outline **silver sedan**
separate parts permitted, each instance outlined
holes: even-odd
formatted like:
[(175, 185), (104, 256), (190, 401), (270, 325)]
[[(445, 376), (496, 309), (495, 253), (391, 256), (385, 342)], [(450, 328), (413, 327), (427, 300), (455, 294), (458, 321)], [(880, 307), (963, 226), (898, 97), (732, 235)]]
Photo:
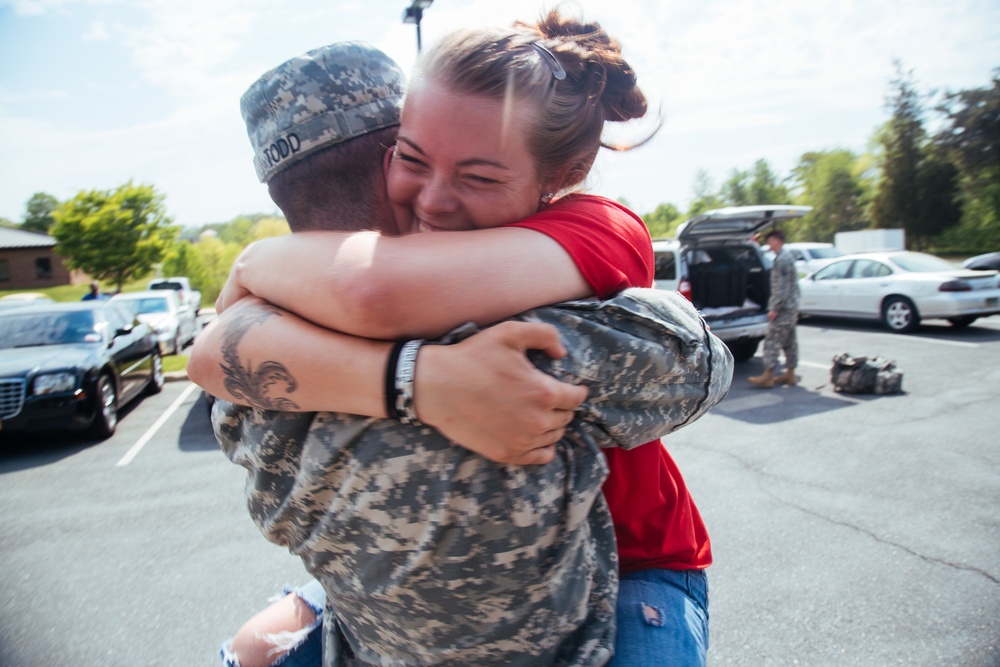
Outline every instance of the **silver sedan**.
[(194, 339), (198, 331), (195, 313), (189, 305), (180, 302), (176, 292), (165, 290), (153, 290), (118, 294), (111, 299), (128, 307), (139, 320), (149, 325), (155, 332), (162, 354), (177, 354), (190, 342)]
[(959, 328), (971, 325), (977, 318), (1000, 313), (1000, 276), (997, 271), (963, 269), (935, 256), (915, 252), (895, 251), (849, 255), (839, 258), (800, 281), (801, 296), (800, 311), (802, 315), (832, 316), (880, 320), (889, 329), (895, 332), (909, 332), (918, 328), (922, 319), (942, 318)]

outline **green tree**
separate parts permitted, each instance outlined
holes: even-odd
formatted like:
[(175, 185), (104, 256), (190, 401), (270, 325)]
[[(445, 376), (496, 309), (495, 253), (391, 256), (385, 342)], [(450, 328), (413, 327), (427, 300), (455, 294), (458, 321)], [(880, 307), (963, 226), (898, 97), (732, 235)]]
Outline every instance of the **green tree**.
[(202, 268), (202, 281), (200, 285), (203, 304), (211, 304), (216, 300), (230, 272), (232, 266), (244, 246), (234, 243), (228, 243), (221, 241), (218, 237), (206, 236), (191, 247), (199, 261)]
[(60, 202), (53, 196), (43, 192), (37, 192), (27, 202), (25, 215), (20, 227), (25, 230), (48, 234), (50, 229), (55, 223), (54, 212), (60, 207)]
[(962, 208), (959, 198), (959, 169), (939, 150), (928, 150), (921, 162), (918, 174), (919, 202), (920, 208), (919, 214), (906, 231), (913, 236), (917, 248), (926, 249), (932, 239), (960, 222), (962, 215)]
[(864, 168), (856, 156), (850, 151), (840, 149), (831, 151), (811, 152), (804, 154), (792, 172), (792, 181), (796, 190), (800, 193), (797, 199), (799, 204), (813, 206), (813, 212), (801, 219), (792, 236), (794, 240), (832, 242), (836, 232), (861, 230), (870, 227), (870, 222), (866, 216), (865, 205), (872, 184), (861, 176)]
[(722, 185), (719, 194), (719, 198), (728, 206), (745, 206), (750, 205), (749, 185), (750, 177), (749, 172), (737, 169), (732, 169), (730, 176)]
[(193, 244), (186, 241), (180, 241), (175, 243), (166, 255), (161, 267), (162, 276), (187, 276), (195, 289), (203, 290), (206, 283), (206, 272), (200, 257), (193, 248)]
[(250, 237), (251, 242), (266, 238), (285, 235), (291, 233), (290, 228), (287, 222), (284, 218), (274, 217), (267, 217), (259, 220), (254, 224), (251, 230)]
[(687, 213), (687, 218), (693, 217), (706, 211), (721, 207), (725, 205), (719, 195), (715, 190), (713, 181), (707, 171), (703, 169), (699, 169), (696, 173), (693, 188), (693, 193), (694, 197)]
[(758, 159), (750, 170), (744, 170), (734, 169), (727, 181), (723, 183), (718, 196), (727, 206), (746, 206), (790, 203), (791, 197), (788, 188), (782, 184), (765, 159)]
[(897, 61), (897, 76), (891, 83), (895, 95), (888, 101), (893, 110), (892, 117), (880, 136), (883, 149), (882, 164), (882, 177), (871, 205), (871, 215), (877, 227), (886, 228), (902, 227), (906, 231), (908, 244), (920, 250), (929, 247), (931, 240), (959, 221), (961, 217), (957, 172), (944, 153), (935, 149), (927, 140), (923, 124), (923, 108), (921, 99), (912, 80), (912, 72), (903, 73), (901, 65)]
[(871, 213), (875, 223), (882, 228), (907, 228), (918, 215), (918, 173), (921, 156), (921, 147), (925, 137), (922, 120), (922, 103), (911, 79), (912, 73), (903, 73), (901, 65), (898, 61), (896, 78), (891, 82), (895, 95), (887, 101), (893, 110), (892, 117), (880, 134), (880, 142), (883, 149), (881, 178), (871, 206)]
[(677, 227), (684, 219), (683, 215), (675, 205), (667, 203), (662, 203), (651, 213), (645, 214), (641, 216), (643, 221), (653, 238), (667, 238), (674, 235)]
[(217, 231), (219, 239), (224, 243), (235, 243), (241, 246), (246, 246), (253, 240), (252, 236), (255, 223), (262, 216), (238, 216), (237, 218), (219, 227)]
[(948, 232), (943, 242), (954, 247), (972, 249), (1000, 247), (1000, 68), (993, 73), (991, 86), (946, 94), (937, 110), (945, 116), (945, 126), (935, 139), (938, 146), (945, 150), (959, 168), (961, 194), (963, 205), (963, 219), (957, 228)]
[(758, 159), (751, 171), (751, 176), (747, 191), (749, 199), (748, 205), (786, 204), (791, 202), (791, 196), (788, 189), (778, 178), (771, 169), (770, 165), (763, 159)]
[(161, 260), (173, 242), (179, 230), (165, 214), (162, 195), (156, 193), (152, 186), (143, 185), (135, 186), (130, 182), (112, 191), (82, 191), (55, 212), (56, 223), (50, 230), (58, 245), (57, 249), (70, 268), (82, 270), (98, 280), (110, 282), (119, 289), (127, 282), (147, 275), (155, 264)]
[(966, 176), (972, 179), (995, 182), (1000, 176), (1000, 67), (993, 73), (992, 86), (947, 94), (937, 109), (946, 116), (947, 125), (936, 137), (937, 142), (948, 151)]

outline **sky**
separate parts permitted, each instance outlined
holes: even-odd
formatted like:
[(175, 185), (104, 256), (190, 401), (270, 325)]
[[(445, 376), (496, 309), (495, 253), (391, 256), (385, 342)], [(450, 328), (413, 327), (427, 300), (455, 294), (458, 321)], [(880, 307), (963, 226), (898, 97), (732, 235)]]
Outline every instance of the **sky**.
[[(265, 71), (310, 49), (339, 40), (364, 40), (386, 51), (408, 72), (416, 56), (416, 26), (401, 21), (410, 0), (0, 0), (0, 217), (20, 223), (29, 197), (41, 191), (66, 201), (82, 190), (115, 188), (129, 181), (152, 185), (165, 196), (166, 213), (180, 226), (230, 221), (238, 215), (278, 211), (254, 174), (251, 150), (239, 111), (239, 96)], [(697, 174), (703, 170), (717, 187), (736, 169), (747, 170), (763, 158), (780, 177), (787, 176), (804, 152), (839, 149), (865, 152), (875, 130), (890, 117), (886, 105), (897, 60), (910, 72), (919, 92), (949, 91), (990, 86), (992, 72), (1000, 66), (1000, 2), (990, 0), (573, 0), (558, 5), (565, 11), (599, 22), (619, 41), (662, 128), (648, 144), (627, 153), (601, 155), (588, 182), (591, 191), (628, 202), (640, 214), (670, 202), (685, 211), (693, 196)], [(542, 0), (436, 0), (424, 13), (420, 31), (425, 45), (457, 28), (534, 19), (556, 3)], [(639, 140), (650, 132), (651, 122), (638, 122), (609, 135), (617, 141)]]

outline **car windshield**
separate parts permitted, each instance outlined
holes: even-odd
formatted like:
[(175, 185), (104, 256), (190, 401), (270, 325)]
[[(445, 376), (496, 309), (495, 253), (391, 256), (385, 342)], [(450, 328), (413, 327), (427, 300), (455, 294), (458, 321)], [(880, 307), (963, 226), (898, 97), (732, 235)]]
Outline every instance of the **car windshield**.
[(148, 297), (149, 298), (131, 299), (120, 299), (124, 304), (136, 314), (145, 313), (162, 313), (169, 312), (169, 309), (166, 298)]
[(817, 247), (808, 250), (809, 254), (815, 259), (833, 259), (841, 256), (843, 254), (835, 247)]
[(956, 270), (955, 266), (949, 262), (940, 258), (922, 253), (906, 252), (901, 253), (893, 254), (889, 258), (893, 263), (903, 270), (911, 272), (929, 272), (952, 271)]
[(76, 311), (72, 312), (13, 313), (0, 317), (0, 349), (6, 349), (76, 343), (95, 343), (101, 341), (101, 336), (95, 329), (93, 312), (89, 311)]

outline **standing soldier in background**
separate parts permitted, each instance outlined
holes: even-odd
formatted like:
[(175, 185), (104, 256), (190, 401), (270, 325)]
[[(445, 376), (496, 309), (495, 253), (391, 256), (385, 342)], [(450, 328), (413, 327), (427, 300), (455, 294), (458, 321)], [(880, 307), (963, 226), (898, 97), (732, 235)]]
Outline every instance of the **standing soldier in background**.
[[(795, 371), (798, 361), (798, 350), (796, 332), (800, 295), (797, 270), (792, 255), (784, 250), (784, 233), (779, 230), (771, 230), (765, 237), (765, 242), (775, 254), (770, 280), (770, 295), (768, 303), (768, 317), (770, 322), (764, 342), (764, 374), (748, 378), (749, 382), (756, 387), (767, 388), (773, 387), (775, 383), (793, 385), (797, 384)], [(778, 363), (779, 349), (784, 352), (786, 369), (783, 374), (775, 376), (774, 372)]]

